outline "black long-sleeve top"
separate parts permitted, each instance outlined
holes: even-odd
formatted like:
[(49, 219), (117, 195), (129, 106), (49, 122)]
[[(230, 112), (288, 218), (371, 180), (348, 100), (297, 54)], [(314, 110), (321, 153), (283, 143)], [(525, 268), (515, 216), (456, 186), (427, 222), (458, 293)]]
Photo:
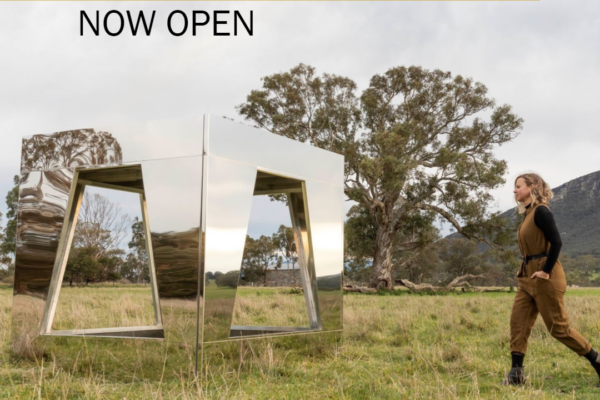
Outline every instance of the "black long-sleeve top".
[[(535, 209), (534, 220), (535, 225), (540, 229), (541, 229), (545, 237), (550, 243), (550, 247), (546, 261), (542, 269), (545, 272), (549, 274), (553, 268), (558, 258), (562, 246), (562, 242), (552, 212), (546, 207), (542, 206)], [(531, 204), (525, 207), (530, 208)]]

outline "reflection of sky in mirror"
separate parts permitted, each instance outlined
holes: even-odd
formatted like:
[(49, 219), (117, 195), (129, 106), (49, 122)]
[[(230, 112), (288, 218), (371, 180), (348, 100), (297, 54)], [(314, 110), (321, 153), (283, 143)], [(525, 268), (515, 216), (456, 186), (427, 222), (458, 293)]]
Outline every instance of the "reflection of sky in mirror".
[(202, 174), (202, 162), (201, 157), (181, 157), (183, 158), (167, 159), (143, 162), (142, 169), (150, 230), (155, 233), (176, 232), (182, 232), (198, 228), (200, 223), (200, 202)]
[(123, 162), (127, 162), (194, 156), (202, 154), (202, 114), (193, 117), (161, 119), (138, 123), (132, 123), (107, 127), (99, 127), (95, 130), (109, 132), (119, 141), (123, 155)]
[(248, 229), (248, 235), (254, 238), (258, 238), (262, 235), (271, 237), (277, 231), (282, 224), (288, 227), (292, 226), (289, 209), (287, 205), (280, 201), (271, 201), (269, 196), (262, 195), (260, 196), (253, 196), (252, 206)]

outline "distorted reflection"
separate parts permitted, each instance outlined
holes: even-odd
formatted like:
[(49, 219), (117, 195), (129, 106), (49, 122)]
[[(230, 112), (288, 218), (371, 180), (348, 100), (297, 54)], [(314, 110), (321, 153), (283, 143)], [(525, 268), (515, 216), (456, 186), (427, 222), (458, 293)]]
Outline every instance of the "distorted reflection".
[(157, 277), (158, 292), (160, 299), (161, 314), (165, 340), (191, 348), (196, 347), (198, 331), (199, 280), (200, 228), (202, 169), (202, 157), (183, 157), (182, 158), (155, 160), (143, 162), (142, 167), (144, 175), (144, 189), (147, 202), (149, 223), (151, 230), (152, 248)]
[(208, 167), (206, 201), (204, 206), (206, 210), (206, 227), (204, 259), (205, 270), (210, 272), (223, 274), (229, 280), (228, 285), (218, 286), (205, 281), (204, 290), (204, 302), (202, 336), (202, 342), (209, 342), (229, 339), (236, 292), (248, 223), (250, 217), (253, 194), (257, 171), (257, 167), (216, 157), (208, 157)]
[[(185, 362), (195, 366), (202, 351), (215, 343), (245, 337), (342, 330), (341, 274), (343, 263), (343, 157), (248, 126), (206, 116), (200, 118), (141, 122), (103, 129), (82, 129), (29, 137), (23, 140), (16, 248), (13, 309), (13, 348), (28, 348), (31, 343), (70, 344), (78, 341), (57, 336), (117, 337), (161, 339), (185, 350)], [(95, 201), (98, 210), (108, 210), (117, 203), (129, 218), (101, 218), (102, 211), (91, 212)], [(255, 216), (253, 201), (261, 201), (270, 207), (257, 207)], [(308, 334), (294, 340), (312, 342)]]
[(34, 170), (48, 170), (72, 167), (96, 165), (116, 164), (122, 161), (122, 152), (120, 144), (110, 132), (97, 131), (93, 129), (76, 130), (59, 132), (46, 135), (35, 135), (29, 138), (23, 138), (22, 145), (21, 172), (28, 172)]
[(307, 181), (305, 186), (308, 202), (308, 209), (310, 216), (314, 259), (318, 266), (316, 276), (320, 315), (323, 330), (338, 330), (343, 328), (342, 311), (342, 295), (341, 291), (342, 275), (341, 266), (343, 262), (343, 240), (342, 207), (344, 199), (343, 192), (338, 187), (320, 182), (312, 181)]
[(21, 174), (16, 256), (15, 281), (15, 294), (25, 294), (43, 297), (49, 285), (68, 200), (75, 167), (82, 165), (91, 165), (113, 163), (119, 163), (122, 158), (121, 148), (117, 140), (108, 132), (96, 132), (93, 128), (52, 133), (48, 135), (36, 135), (22, 140)]
[[(27, 295), (42, 298), (45, 294), (49, 285), (68, 200), (73, 173), (73, 169), (60, 169), (51, 171), (38, 171), (24, 172), (21, 177), (19, 196), (18, 221), (16, 253), (15, 281), (14, 285), (15, 295)], [(17, 313), (20, 307), (16, 307)]]
[(69, 198), (76, 167), (88, 165), (119, 164), (122, 159), (122, 150), (116, 138), (110, 132), (85, 129), (72, 131), (58, 132), (47, 135), (36, 135), (22, 140), (22, 151), (16, 244), (12, 330), (15, 343), (32, 341), (40, 333), (40, 325), (46, 306), (59, 244), (63, 230), (63, 225), (69, 202)]

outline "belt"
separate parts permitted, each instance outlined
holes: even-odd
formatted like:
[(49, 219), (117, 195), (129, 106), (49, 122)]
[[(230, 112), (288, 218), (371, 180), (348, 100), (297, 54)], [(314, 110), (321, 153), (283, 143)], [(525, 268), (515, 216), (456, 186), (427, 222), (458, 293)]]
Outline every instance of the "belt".
[(548, 256), (548, 253), (544, 252), (546, 253), (541, 253), (534, 255), (528, 256), (524, 256), (523, 258), (523, 262), (526, 263), (530, 261), (531, 260)]

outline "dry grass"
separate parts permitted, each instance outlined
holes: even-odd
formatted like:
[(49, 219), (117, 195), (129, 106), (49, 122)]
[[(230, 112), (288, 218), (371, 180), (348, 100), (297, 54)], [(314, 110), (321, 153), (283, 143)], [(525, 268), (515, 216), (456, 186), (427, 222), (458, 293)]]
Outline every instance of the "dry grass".
[(52, 328), (54, 330), (82, 329), (112, 327), (129, 327), (154, 325), (156, 321), (154, 314), (153, 300), (150, 286), (136, 285), (114, 288), (110, 286), (88, 287), (62, 287), (60, 293)]
[(297, 327), (310, 327), (305, 300), (303, 293), (294, 291), (289, 288), (265, 288), (239, 287), (234, 308), (232, 325), (251, 326), (274, 326)]
[[(505, 387), (498, 385), (510, 367), (508, 323), (513, 294), (470, 294), (439, 296), (385, 296), (352, 294), (344, 296), (344, 339), (341, 347), (324, 341), (319, 334), (207, 346), (204, 353), (211, 362), (196, 379), (189, 369), (180, 369), (193, 355), (193, 350), (184, 346), (172, 348), (155, 343), (136, 341), (90, 341), (76, 346), (66, 341), (45, 349), (45, 355), (32, 359), (14, 358), (8, 362), (11, 291), (3, 288), (0, 292), (0, 398), (108, 398), (121, 399), (262, 398), (283, 399), (328, 398), (382, 399), (413, 398), (471, 399), (600, 398), (600, 389), (593, 387), (598, 379), (586, 360), (578, 357), (551, 337), (540, 320), (535, 324), (525, 365), (530, 382), (523, 388)], [(570, 289), (566, 301), (572, 325), (600, 348), (600, 321), (598, 317), (600, 290)], [(254, 305), (267, 305), (279, 296), (292, 296), (292, 304), (276, 307), (278, 313), (296, 314), (303, 303), (303, 297), (278, 293), (272, 297), (245, 293), (236, 307), (236, 318), (249, 322), (257, 321), (248, 315), (256, 312)], [(241, 306), (247, 299), (252, 304)]]

